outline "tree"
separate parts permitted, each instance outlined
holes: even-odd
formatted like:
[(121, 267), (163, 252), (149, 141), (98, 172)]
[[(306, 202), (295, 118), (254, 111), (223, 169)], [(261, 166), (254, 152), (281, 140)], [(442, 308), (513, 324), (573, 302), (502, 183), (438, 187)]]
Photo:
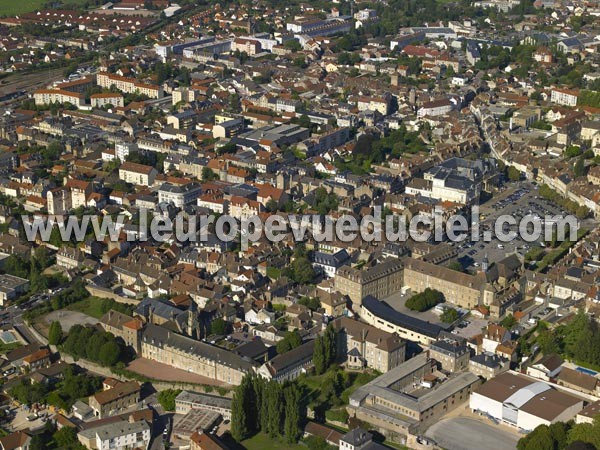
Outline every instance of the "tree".
[(442, 314), (440, 318), (442, 322), (447, 323), (453, 323), (457, 320), (458, 320), (460, 316), (456, 309), (452, 308), (447, 308)]
[(519, 170), (512, 166), (508, 166), (507, 171), (507, 175), (510, 181), (519, 181), (521, 177), (521, 173)]
[(51, 325), (49, 330), (48, 341), (50, 345), (56, 345), (60, 344), (61, 341), (63, 336), (62, 326), (61, 326), (60, 322), (56, 321), (53, 321)]
[(300, 404), (301, 397), (299, 388), (296, 383), (292, 383), (284, 387), (285, 408), (284, 431), (284, 436), (287, 443), (294, 443), (298, 441), (300, 430), (301, 415), (300, 412), (301, 407)]
[(584, 157), (579, 157), (576, 162), (573, 169), (574, 174), (576, 177), (580, 177), (585, 175)]
[(318, 298), (314, 297), (306, 297), (306, 296), (301, 298), (298, 302), (298, 303), (307, 307), (312, 311), (314, 311), (318, 310), (321, 306), (321, 304)]
[(324, 351), (324, 344), (323, 339), (319, 334), (315, 341), (313, 355), (313, 364), (315, 368), (315, 371), (317, 375), (323, 374), (326, 370), (326, 363)]
[(121, 353), (121, 349), (118, 343), (114, 339), (105, 343), (100, 347), (98, 356), (99, 362), (105, 366), (114, 366), (120, 359)]
[(218, 335), (223, 335), (227, 333), (228, 326), (227, 322), (223, 319), (222, 318), (218, 318), (218, 319), (213, 320), (211, 324), (211, 334)]
[(299, 347), (302, 343), (302, 339), (299, 334), (297, 330), (289, 331), (285, 334), (284, 338), (277, 343), (276, 347), (278, 354), (282, 354), (295, 348)]
[(233, 438), (239, 442), (243, 440), (251, 435), (251, 431), (248, 426), (249, 414), (256, 414), (256, 411), (248, 411), (250, 405), (252, 393), (251, 379), (251, 375), (245, 375), (240, 384), (234, 391), (232, 400), (231, 433)]
[(175, 400), (177, 396), (182, 392), (178, 389), (166, 389), (166, 390), (159, 392), (157, 396), (158, 401), (165, 411), (175, 411)]
[(53, 440), (56, 446), (61, 449), (71, 449), (80, 448), (80, 444), (77, 436), (77, 432), (76, 428), (68, 427), (63, 427), (52, 435)]
[(510, 314), (509, 313), (499, 324), (508, 330), (512, 329), (518, 322), (514, 316), (515, 315)]
[(204, 167), (202, 170), (201, 174), (203, 182), (204, 181), (212, 181), (219, 178), (217, 174), (215, 174), (213, 170), (208, 167)]
[(447, 267), (453, 270), (460, 272), (464, 272), (464, 269), (462, 265), (459, 261), (453, 261), (449, 263)]
[(427, 310), (431, 308), (440, 303), (444, 302), (444, 297), (442, 293), (436, 290), (430, 288), (426, 288), (422, 293), (416, 294), (408, 299), (405, 304), (406, 307), (412, 310), (422, 312)]
[(266, 418), (262, 431), (273, 437), (278, 436), (281, 432), (282, 418), (284, 414), (284, 402), (282, 389), (280, 384), (275, 381), (270, 381), (266, 386), (265, 394), (264, 399), (265, 397), (266, 408), (262, 410)]

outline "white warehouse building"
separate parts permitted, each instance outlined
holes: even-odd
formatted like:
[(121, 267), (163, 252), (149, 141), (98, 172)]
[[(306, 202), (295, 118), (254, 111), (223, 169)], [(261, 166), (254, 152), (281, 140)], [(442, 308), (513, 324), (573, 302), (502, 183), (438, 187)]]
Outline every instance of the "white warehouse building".
[(547, 383), (540, 381), (536, 381), (513, 372), (506, 372), (482, 384), (476, 391), (471, 394), (469, 405), (472, 410), (484, 413), (500, 422), (528, 432), (543, 424), (548, 425), (557, 422), (571, 420), (583, 407), (584, 399), (559, 390)]

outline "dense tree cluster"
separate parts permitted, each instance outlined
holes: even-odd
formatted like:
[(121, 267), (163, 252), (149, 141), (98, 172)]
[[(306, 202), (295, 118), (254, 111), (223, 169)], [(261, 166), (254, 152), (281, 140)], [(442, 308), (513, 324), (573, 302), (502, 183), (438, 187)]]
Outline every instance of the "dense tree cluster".
[(62, 324), (58, 321), (53, 321), (49, 329), (48, 339), (49, 345), (57, 345), (61, 343), (63, 336)]
[(584, 206), (581, 206), (572, 200), (562, 197), (559, 193), (555, 191), (547, 185), (544, 184), (540, 186), (539, 191), (540, 196), (555, 203), (559, 205), (570, 212), (574, 214), (579, 218), (583, 218), (587, 217), (590, 213), (589, 209)]
[(275, 381), (268, 381), (256, 375), (246, 375), (239, 386), (234, 391), (232, 402), (232, 409), (231, 432), (234, 439), (241, 441), (248, 438), (261, 431), (272, 437), (283, 436), (288, 444), (297, 442), (301, 434), (301, 425), (306, 416), (305, 406), (302, 402), (301, 389), (297, 383), (280, 384)]
[(77, 358), (83, 358), (93, 362), (98, 363), (104, 366), (113, 366), (118, 362), (127, 359), (127, 353), (123, 342), (110, 333), (102, 331), (95, 327), (83, 326), (78, 324), (73, 326), (70, 330), (68, 335), (64, 341), (63, 350)]
[(9, 393), (11, 397), (24, 404), (31, 405), (35, 403), (45, 403), (67, 411), (76, 400), (90, 395), (101, 389), (101, 380), (97, 377), (92, 377), (82, 373), (78, 373), (73, 366), (68, 366), (63, 373), (63, 380), (53, 385), (41, 383), (33, 383), (27, 379), (23, 379), (10, 389)]
[(440, 303), (444, 303), (444, 297), (442, 293), (436, 290), (430, 288), (426, 288), (422, 293), (415, 294), (406, 301), (406, 307), (412, 310), (421, 312), (429, 309), (435, 306)]
[(336, 331), (331, 324), (328, 325), (324, 334), (317, 336), (314, 346), (313, 357), (313, 362), (315, 369), (317, 375), (323, 374), (335, 361), (337, 356), (337, 335)]
[(589, 450), (600, 449), (600, 418), (596, 417), (593, 423), (583, 423), (579, 424), (559, 422), (549, 425), (541, 425), (536, 428), (530, 433), (519, 440), (517, 447), (518, 450)]
[(175, 401), (176, 397), (181, 393), (181, 389), (165, 389), (167, 390), (160, 391), (157, 396), (158, 401), (165, 411), (175, 411), (175, 405), (176, 407)]
[(347, 160), (336, 160), (336, 165), (341, 169), (346, 170), (350, 170), (354, 173), (363, 174), (370, 172), (372, 164), (381, 164), (389, 158), (397, 158), (406, 153), (412, 154), (425, 151), (426, 147), (421, 137), (419, 132), (408, 131), (403, 124), (398, 130), (394, 130), (387, 136), (382, 138), (371, 133), (366, 133), (360, 136), (357, 140), (352, 153), (351, 159)]
[(302, 343), (302, 339), (299, 334), (297, 330), (293, 330), (286, 333), (283, 339), (278, 342), (276, 346), (278, 354), (282, 354), (300, 346)]

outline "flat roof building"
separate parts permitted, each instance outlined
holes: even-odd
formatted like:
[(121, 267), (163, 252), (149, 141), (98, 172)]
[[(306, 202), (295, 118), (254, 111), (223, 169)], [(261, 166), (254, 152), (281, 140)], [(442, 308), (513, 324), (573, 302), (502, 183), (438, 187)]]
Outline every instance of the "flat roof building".
[(476, 391), (471, 394), (469, 406), (474, 411), (480, 411), (503, 423), (528, 432), (540, 425), (549, 425), (556, 422), (565, 422), (575, 417), (583, 408), (584, 399), (557, 389), (549, 384), (542, 381), (537, 381), (511, 371), (503, 373), (481, 385)]

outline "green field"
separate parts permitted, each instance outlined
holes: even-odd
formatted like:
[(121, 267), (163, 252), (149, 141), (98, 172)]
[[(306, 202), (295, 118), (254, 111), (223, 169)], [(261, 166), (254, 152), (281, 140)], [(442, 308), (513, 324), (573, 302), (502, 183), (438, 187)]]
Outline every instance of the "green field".
[(278, 438), (272, 439), (267, 435), (263, 433), (259, 433), (251, 438), (241, 442), (242, 446), (248, 450), (306, 450), (306, 446), (299, 444), (286, 444), (283, 440)]
[[(0, 16), (12, 16), (37, 10), (43, 8), (43, 5), (50, 2), (47, 0), (0, 0)], [(84, 0), (69, 0), (66, 4), (74, 5), (80, 3), (84, 3)]]

